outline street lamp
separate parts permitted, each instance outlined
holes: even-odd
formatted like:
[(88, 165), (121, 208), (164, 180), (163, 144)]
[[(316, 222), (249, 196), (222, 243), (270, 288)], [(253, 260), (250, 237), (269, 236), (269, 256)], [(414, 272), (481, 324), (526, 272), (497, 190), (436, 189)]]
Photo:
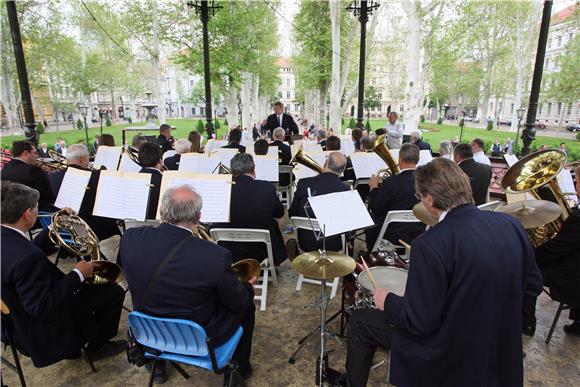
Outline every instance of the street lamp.
[(514, 148), (514, 152), (517, 156), (518, 150), (518, 143), (520, 131), (521, 121), (523, 120), (526, 110), (524, 107), (519, 107), (516, 111), (518, 123), (517, 126), (516, 142)]
[(86, 104), (82, 103), (78, 103), (78, 108), (82, 116), (83, 116), (85, 129), (86, 140), (87, 150), (89, 147), (89, 139), (87, 121), (86, 117), (87, 117), (89, 107)]

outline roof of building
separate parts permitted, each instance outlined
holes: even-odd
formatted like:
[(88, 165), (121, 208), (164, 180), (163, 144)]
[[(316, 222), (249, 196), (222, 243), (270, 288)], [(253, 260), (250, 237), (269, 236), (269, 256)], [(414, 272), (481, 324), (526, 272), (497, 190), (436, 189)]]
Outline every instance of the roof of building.
[(577, 4), (573, 4), (554, 14), (551, 18), (551, 25), (556, 25), (563, 22), (567, 19), (571, 17), (575, 14), (577, 8)]
[(284, 57), (279, 57), (276, 62), (276, 66), (277, 65), (280, 67), (290, 67), (292, 66), (292, 62), (290, 58)]

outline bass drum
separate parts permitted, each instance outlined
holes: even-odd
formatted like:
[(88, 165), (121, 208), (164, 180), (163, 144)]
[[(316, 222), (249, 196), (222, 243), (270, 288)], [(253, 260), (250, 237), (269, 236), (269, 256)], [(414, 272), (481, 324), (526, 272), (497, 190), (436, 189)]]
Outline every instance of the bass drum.
[(357, 278), (357, 292), (355, 296), (355, 306), (358, 308), (376, 308), (373, 304), (373, 291), (374, 289), (371, 281), (369, 272), (371, 272), (377, 287), (386, 289), (401, 296), (404, 295), (408, 274), (407, 270), (396, 267), (388, 266), (370, 267), (367, 271), (363, 271)]

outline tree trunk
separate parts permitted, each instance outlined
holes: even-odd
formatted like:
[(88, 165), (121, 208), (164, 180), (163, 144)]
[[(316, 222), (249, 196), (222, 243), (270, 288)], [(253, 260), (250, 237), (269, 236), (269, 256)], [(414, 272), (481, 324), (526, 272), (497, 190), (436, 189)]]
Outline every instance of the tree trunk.
[(341, 80), (340, 67), (341, 63), (340, 52), (340, 9), (338, 0), (329, 0), (332, 37), (332, 75), (330, 91), (330, 114), (329, 127), (335, 129), (339, 134), (341, 127), (341, 120), (342, 116), (341, 107), (341, 95), (340, 90)]
[(251, 129), (251, 98), (252, 74), (249, 72), (242, 72), (242, 81), (240, 93), (240, 97), (242, 110), (242, 129)]
[(119, 118), (118, 114), (118, 110), (116, 105), (115, 100), (114, 90), (112, 88), (110, 91), (111, 102), (112, 116), (112, 120), (116, 120)]
[(261, 122), (265, 118), (263, 115), (261, 103), (260, 99), (259, 88), (260, 82), (259, 75), (253, 74), (252, 80), (251, 91), (251, 105), (252, 109), (251, 118), (252, 124), (257, 122)]
[(161, 80), (160, 53), (159, 28), (158, 19), (157, 0), (152, 0), (152, 14), (153, 54), (153, 62), (155, 81), (155, 88), (154, 92), (155, 100), (157, 104), (158, 116), (160, 124), (166, 123), (165, 105), (163, 100), (164, 96), (164, 91), (163, 84)]
[(421, 34), (419, 14), (419, 5), (417, 0), (405, 1), (402, 3), (404, 11), (407, 15), (409, 31), (407, 45), (407, 79), (405, 95), (406, 107), (404, 114), (405, 131), (414, 130), (418, 128), (419, 118), (421, 110), (421, 95), (420, 74)]
[(319, 122), (319, 128), (326, 127), (326, 118), (327, 114), (326, 105), (327, 86), (327, 82), (323, 82), (320, 87), (319, 89), (318, 100)]
[(229, 128), (234, 128), (239, 119), (238, 116), (239, 112), (238, 103), (238, 94), (236, 88), (231, 81), (229, 85), (228, 85), (226, 93), (224, 97), (224, 102), (227, 110), (226, 119), (227, 119)]
[[(6, 115), (8, 134), (22, 134), (17, 113), (18, 106), (17, 97), (15, 89), (14, 69), (13, 60), (8, 60), (8, 58), (3, 58), (0, 62), (0, 72), (1, 76), (0, 87), (0, 101)], [(8, 26), (7, 20), (4, 20), (2, 11), (0, 13), (0, 27), (1, 31), (0, 36), (0, 52), (5, 53), (12, 49), (10, 32)]]

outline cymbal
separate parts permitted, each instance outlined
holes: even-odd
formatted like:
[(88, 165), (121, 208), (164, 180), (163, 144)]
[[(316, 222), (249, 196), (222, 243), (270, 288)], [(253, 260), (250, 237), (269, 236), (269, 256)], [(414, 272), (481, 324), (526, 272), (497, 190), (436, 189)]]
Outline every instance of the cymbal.
[(439, 222), (431, 217), (431, 216), (422, 203), (423, 202), (418, 202), (413, 208), (413, 213), (420, 221), (429, 226), (433, 226)]
[(496, 211), (509, 214), (519, 220), (526, 229), (529, 229), (542, 226), (555, 220), (560, 216), (562, 212), (561, 208), (557, 204), (550, 201), (542, 200), (527, 200), (506, 205), (500, 208), (497, 208)]
[(344, 276), (353, 272), (356, 265), (354, 259), (346, 255), (333, 252), (326, 252), (326, 259), (320, 257), (320, 252), (316, 251), (302, 253), (294, 259), (292, 263), (293, 268), (299, 273), (307, 277), (318, 279), (332, 279), (338, 277)]

